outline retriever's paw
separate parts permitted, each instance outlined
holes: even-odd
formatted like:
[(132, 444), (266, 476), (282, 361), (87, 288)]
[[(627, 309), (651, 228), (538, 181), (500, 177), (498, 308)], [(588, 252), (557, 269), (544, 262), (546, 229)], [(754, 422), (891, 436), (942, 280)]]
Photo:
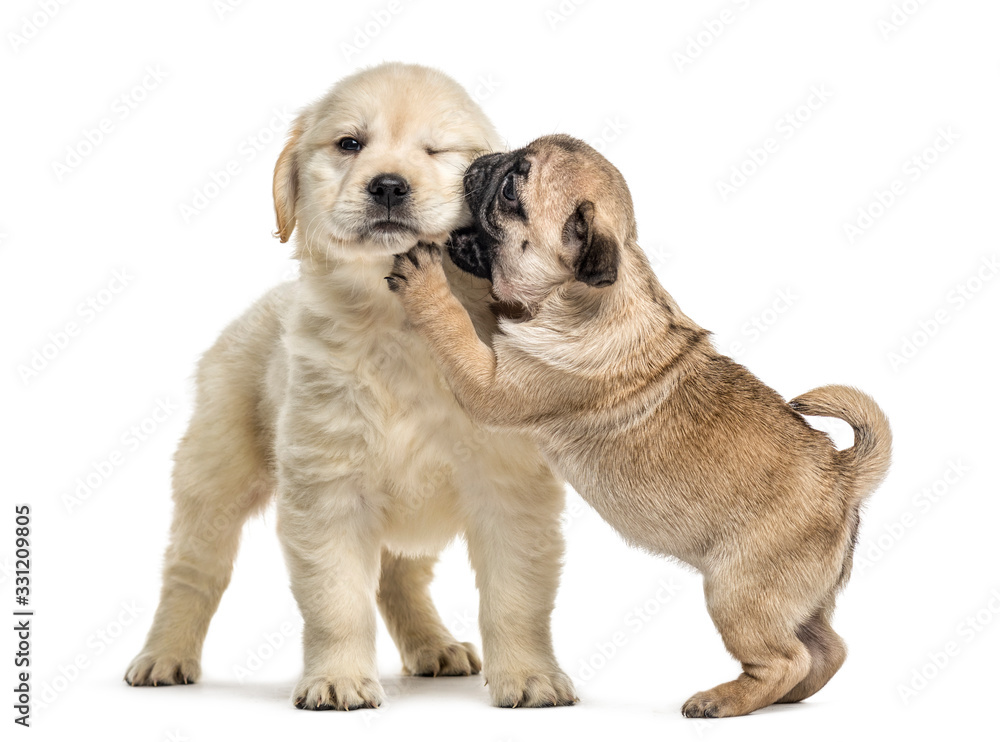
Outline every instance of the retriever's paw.
[(420, 242), (407, 253), (396, 255), (390, 275), (386, 277), (390, 290), (402, 297), (429, 287), (446, 287), (447, 283), (443, 268), (442, 249), (438, 244)]
[(300, 709), (317, 710), (351, 710), (379, 707), (384, 699), (384, 692), (378, 679), (365, 677), (312, 677), (302, 677), (293, 694), (295, 706)]
[(578, 701), (570, 678), (563, 672), (557, 668), (549, 671), (538, 672), (488, 673), (488, 685), (493, 705), (506, 708), (527, 707), (546, 707), (574, 705)]
[(126, 672), (124, 679), (130, 686), (164, 686), (195, 683), (200, 676), (200, 662), (198, 658), (192, 657), (181, 657), (147, 652), (143, 652), (132, 661)]
[(465, 642), (461, 643), (452, 641), (439, 644), (430, 644), (411, 651), (405, 652), (403, 658), (404, 672), (417, 676), (462, 676), (478, 674), (481, 669), (481, 661), (475, 648), (471, 643)]

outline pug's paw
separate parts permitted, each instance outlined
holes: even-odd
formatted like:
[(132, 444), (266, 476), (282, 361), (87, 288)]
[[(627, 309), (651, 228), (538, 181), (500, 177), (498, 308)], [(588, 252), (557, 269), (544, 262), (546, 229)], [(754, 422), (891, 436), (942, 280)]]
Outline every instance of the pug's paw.
[(447, 282), (443, 267), (442, 249), (438, 244), (420, 242), (406, 253), (396, 255), (390, 275), (386, 277), (389, 289), (406, 301), (406, 297), (424, 293), (429, 289), (446, 288)]

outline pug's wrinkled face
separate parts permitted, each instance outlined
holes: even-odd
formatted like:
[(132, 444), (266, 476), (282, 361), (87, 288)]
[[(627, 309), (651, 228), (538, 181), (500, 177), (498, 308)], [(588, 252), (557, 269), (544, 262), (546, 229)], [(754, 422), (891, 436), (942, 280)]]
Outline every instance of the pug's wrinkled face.
[(279, 236), (285, 242), (297, 227), (299, 257), (382, 258), (409, 249), (417, 240), (443, 240), (450, 231), (470, 220), (463, 193), (463, 172), (478, 154), (499, 147), (499, 137), (479, 107), (457, 83), (438, 71), (413, 65), (389, 64), (344, 79), (326, 97), (302, 113), (275, 169), (274, 194)]
[(576, 280), (596, 289), (611, 286), (617, 279), (622, 241), (633, 232), (631, 201), (622, 175), (598, 152), (581, 141), (563, 135), (545, 136), (514, 152), (489, 154), (474, 161), (465, 176), (466, 198), (473, 216), (474, 226), (454, 232), (449, 242), (449, 254), (458, 267), (493, 282), (493, 292), (499, 300), (535, 307), (556, 288)]

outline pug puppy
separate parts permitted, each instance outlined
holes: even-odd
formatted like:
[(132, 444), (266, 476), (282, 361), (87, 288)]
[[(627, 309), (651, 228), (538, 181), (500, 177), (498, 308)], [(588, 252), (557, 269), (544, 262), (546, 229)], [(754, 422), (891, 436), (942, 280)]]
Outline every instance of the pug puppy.
[[(405, 673), (428, 676), (477, 674), (482, 664), (474, 647), (453, 638), (432, 603), (429, 587), (438, 553), (457, 536), (464, 536), (480, 590), (484, 669), (492, 702), (500, 706), (554, 706), (574, 703), (574, 688), (553, 657), (550, 623), (563, 546), (558, 520), (563, 504), (563, 489), (530, 439), (517, 433), (487, 433), (467, 416), (448, 389), (426, 343), (409, 328), (402, 308), (382, 284), (395, 255), (419, 240), (442, 239), (471, 218), (463, 197), (463, 173), (478, 153), (500, 147), (500, 139), (481, 109), (455, 81), (434, 69), (390, 62), (349, 76), (299, 115), (275, 167), (273, 193), (280, 240), (294, 239), (301, 276), (269, 292), (223, 332), (198, 366), (196, 410), (176, 453), (173, 484), (175, 506), (160, 602), (145, 645), (124, 676), (130, 685), (167, 685), (197, 681), (205, 633), (230, 578), (244, 521), (276, 499), (278, 531), (304, 627), (304, 671), (291, 697), (298, 708), (342, 710), (378, 706), (384, 698), (375, 658), (376, 604), (400, 652)], [(450, 289), (488, 342), (495, 330), (488, 283), (448, 266)]]
[[(890, 462), (891, 436), (887, 418), (871, 398), (852, 387), (825, 386), (787, 402), (742, 366), (715, 351), (706, 332), (684, 314), (659, 282), (639, 246), (629, 190), (619, 171), (587, 144), (565, 136), (548, 136), (516, 151), (477, 158), (464, 178), (475, 227), (454, 234), (448, 246), (455, 264), (492, 281), (493, 293), (509, 310), (501, 320), (491, 347), (479, 339), (467, 312), (449, 292), (442, 266), (447, 259), (438, 245), (422, 244), (396, 259), (388, 280), (416, 331), (428, 342), (457, 398), (473, 419), (492, 429), (529, 434), (555, 468), (631, 545), (674, 557), (702, 571), (707, 608), (727, 648), (744, 668), (739, 678), (692, 696), (681, 709), (689, 717), (741, 716), (773, 703), (801, 701), (821, 689), (846, 659), (845, 644), (830, 626), (836, 595), (849, 579), (861, 503), (882, 481)], [(834, 416), (847, 421), (856, 432), (854, 446), (839, 452), (826, 435), (810, 427), (802, 415)]]

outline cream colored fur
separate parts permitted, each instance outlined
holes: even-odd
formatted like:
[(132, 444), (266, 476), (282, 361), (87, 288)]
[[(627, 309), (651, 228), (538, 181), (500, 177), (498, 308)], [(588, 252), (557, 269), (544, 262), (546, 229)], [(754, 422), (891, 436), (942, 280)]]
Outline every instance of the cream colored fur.
[[(434, 675), (478, 673), (481, 663), (473, 647), (452, 638), (431, 602), (428, 587), (437, 553), (457, 535), (465, 535), (479, 590), (485, 674), (493, 704), (535, 706), (573, 703), (573, 687), (553, 657), (549, 627), (563, 546), (558, 524), (564, 493), (533, 444), (521, 435), (487, 433), (467, 417), (448, 389), (424, 341), (409, 329), (403, 310), (384, 284), (394, 256), (420, 239), (441, 239), (470, 218), (463, 197), (462, 174), (477, 153), (500, 147), (500, 140), (480, 109), (456, 83), (437, 71), (415, 66), (386, 64), (349, 77), (299, 116), (275, 170), (274, 196), (282, 242), (294, 233), (302, 277), (272, 290), (225, 331), (199, 364), (195, 413), (177, 452), (174, 479), (175, 510), (159, 608), (145, 645), (128, 669), (125, 680), (136, 686), (192, 682), (199, 677), (202, 644), (211, 618), (228, 583), (243, 523), (276, 495), (279, 535), (304, 624), (304, 673), (293, 694), (296, 705), (309, 709), (375, 707), (384, 699), (375, 661), (376, 604), (381, 611), (409, 673)], [(398, 173), (410, 182), (410, 203), (403, 230), (384, 231), (374, 224), (367, 184), (379, 173)], [(448, 267), (452, 288), (487, 342), (495, 328), (487, 284)], [(345, 152), (337, 142), (351, 136), (363, 145), (360, 152)]]

